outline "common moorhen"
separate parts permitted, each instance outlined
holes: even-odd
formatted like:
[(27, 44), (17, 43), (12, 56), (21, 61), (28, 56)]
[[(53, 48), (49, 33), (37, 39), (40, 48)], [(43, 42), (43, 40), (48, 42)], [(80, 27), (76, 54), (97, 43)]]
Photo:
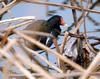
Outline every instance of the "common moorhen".
[[(50, 33), (57, 38), (61, 31), (60, 25), (64, 25), (65, 24), (63, 19), (62, 16), (56, 15), (52, 16), (50, 19), (46, 20), (38, 20), (34, 21), (29, 25), (25, 28), (25, 30), (36, 31), (48, 33)], [(47, 37), (35, 35), (30, 35), (31, 37), (35, 39), (48, 46), (49, 48), (51, 46), (53, 42), (52, 43), (52, 39), (49, 39), (47, 43)], [(40, 48), (28, 41), (26, 41), (25, 45), (32, 49), (33, 50), (39, 50)]]

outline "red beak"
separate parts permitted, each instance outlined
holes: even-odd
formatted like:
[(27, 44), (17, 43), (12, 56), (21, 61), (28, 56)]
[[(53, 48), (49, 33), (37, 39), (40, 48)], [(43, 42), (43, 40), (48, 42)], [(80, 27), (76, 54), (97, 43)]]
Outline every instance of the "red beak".
[(61, 25), (64, 26), (65, 24), (65, 22), (63, 18), (61, 18)]

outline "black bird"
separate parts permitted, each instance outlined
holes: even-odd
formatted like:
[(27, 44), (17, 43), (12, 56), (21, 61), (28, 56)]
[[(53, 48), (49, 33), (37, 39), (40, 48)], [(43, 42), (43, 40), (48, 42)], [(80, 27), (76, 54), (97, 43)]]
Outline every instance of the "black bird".
[[(61, 33), (61, 30), (60, 25), (64, 25), (65, 24), (63, 19), (62, 16), (56, 15), (52, 16), (51, 18), (47, 20), (38, 20), (34, 21), (24, 29), (26, 30), (33, 31), (37, 31), (41, 32), (50, 33), (57, 38), (60, 33)], [(47, 43), (47, 37), (43, 36), (33, 35), (31, 35), (29, 36), (39, 41), (45, 45), (47, 45), (49, 48), (51, 46), (53, 42), (52, 43), (52, 39), (49, 39)], [(25, 45), (33, 50), (40, 50), (40, 48), (28, 41), (26, 41)]]

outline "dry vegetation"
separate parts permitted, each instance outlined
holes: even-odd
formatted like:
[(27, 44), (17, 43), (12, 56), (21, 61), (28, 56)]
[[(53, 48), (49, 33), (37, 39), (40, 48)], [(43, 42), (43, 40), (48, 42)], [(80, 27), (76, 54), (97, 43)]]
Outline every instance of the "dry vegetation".
[[(14, 5), (16, 5), (21, 2), (26, 2), (40, 4), (40, 5), (55, 6), (67, 8), (72, 9), (72, 13), (74, 22), (71, 27), (74, 26), (71, 30), (70, 32), (66, 31), (65, 32), (61, 34), (63, 41), (61, 45), (59, 46), (56, 39), (49, 34), (45, 33), (26, 31), (24, 30), (20, 31), (15, 28), (18, 28), (27, 25), (35, 18), (31, 16), (29, 17), (24, 17), (11, 19), (5, 20), (1, 20), (0, 23), (3, 27), (3, 24), (9, 24), (9, 27), (3, 30), (0, 30), (0, 59), (1, 61), (5, 61), (5, 65), (0, 68), (0, 69), (4, 76), (3, 75), (3, 79), (13, 79), (11, 78), (20, 79), (64, 79), (99, 79), (100, 75), (100, 68), (98, 62), (99, 64), (100, 58), (100, 49), (96, 48), (95, 46), (100, 44), (100, 38), (92, 36), (93, 37), (89, 37), (86, 35), (90, 32), (87, 31), (85, 23), (86, 23), (85, 18), (86, 17), (92, 18), (87, 15), (90, 13), (90, 12), (98, 14), (100, 14), (100, 11), (92, 10), (97, 4), (98, 3), (100, 3), (100, 0), (96, 0), (96, 2), (92, 2), (92, 0), (84, 0), (80, 0), (81, 5), (79, 8), (76, 4), (76, 1), (78, 0), (70, 0), (71, 5), (64, 4), (60, 4), (45, 2), (40, 1), (36, 0), (14, 0), (10, 2), (7, 2), (7, 0), (0, 0), (0, 1), (3, 6), (0, 10), (1, 19), (6, 12), (11, 13), (10, 10)], [(46, 58), (41, 55), (40, 51), (38, 52), (30, 49), (24, 46), (23, 46), (29, 53), (33, 53), (33, 55), (34, 57), (32, 61), (29, 56), (24, 52), (19, 52), (15, 50), (15, 46), (16, 46), (22, 50), (21, 44), (24, 43), (23, 39), (27, 40), (45, 50), (45, 51), (47, 51), (42, 53), (46, 53)], [(37, 41), (38, 40), (33, 39), (26, 35), (26, 33), (41, 35), (47, 36), (53, 38), (53, 40), (55, 47), (56, 50), (51, 49)], [(54, 54), (58, 61), (56, 63), (52, 63), (48, 58), (49, 54)], [(77, 18), (76, 10), (78, 10), (82, 12), (82, 15), (79, 17), (81, 18)], [(81, 24), (84, 24), (84, 32), (79, 32), (79, 31)], [(9, 36), (14, 35), (18, 36), (13, 39), (9, 39)], [(82, 3), (85, 1), (88, 5), (86, 9)], [(47, 66), (45, 66), (38, 60), (36, 59), (39, 59), (47, 64)], [(89, 39), (90, 40), (93, 39), (97, 41), (93, 43), (89, 43)], [(12, 25), (10, 24), (15, 22), (19, 22), (19, 24), (16, 24), (12, 26)], [(13, 69), (12, 71), (12, 67), (16, 67), (15, 69), (19, 71), (15, 72)], [(100, 32), (100, 29), (96, 31), (96, 32)], [(75, 53), (77, 53), (77, 55), (75, 58)], [(93, 19), (92, 21), (96, 23)]]

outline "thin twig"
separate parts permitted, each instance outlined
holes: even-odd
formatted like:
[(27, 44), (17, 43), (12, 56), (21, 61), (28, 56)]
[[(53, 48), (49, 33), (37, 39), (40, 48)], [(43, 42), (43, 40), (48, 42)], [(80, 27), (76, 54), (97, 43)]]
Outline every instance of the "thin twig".
[[(15, 18), (14, 17), (10, 10), (6, 11), (10, 14), (11, 18)], [(5, 2), (2, 2), (3, 6), (6, 7), (6, 6)]]
[(39, 73), (44, 77), (48, 79), (57, 79), (52, 76), (42, 68), (37, 64), (35, 63), (33, 63), (29, 60), (24, 60), (26, 59), (19, 54), (17, 52), (16, 55), (25, 66), (26, 64), (30, 67), (31, 67), (33, 71), (35, 71)]
[(38, 57), (45, 62), (50, 66), (52, 67), (57, 71), (61, 73), (62, 73), (62, 70), (61, 70), (52, 63), (48, 61), (48, 60), (41, 56), (36, 52), (30, 49), (25, 46), (24, 47), (25, 49), (29, 51), (29, 52), (34, 54), (34, 55)]
[(3, 71), (3, 79), (10, 79), (10, 74), (7, 66), (5, 65), (4, 64)]
[[(61, 54), (60, 49), (57, 42), (57, 40), (54, 36), (53, 40), (54, 46), (55, 44), (56, 51), (60, 54)], [(57, 64), (60, 69), (60, 61), (58, 57), (57, 59)]]
[(13, 0), (13, 1), (0, 10), (0, 15), (2, 15), (2, 14), (10, 9), (17, 4), (19, 3), (15, 1), (17, 0)]
[(84, 73), (80, 78), (80, 79), (84, 79), (88, 78), (88, 77), (93, 70), (97, 67), (97, 63), (99, 62), (100, 58), (100, 52), (98, 52), (98, 53), (94, 59), (91, 63), (90, 65)]
[(64, 56), (63, 56), (58, 53), (51, 50), (51, 49), (40, 43), (34, 39), (33, 39), (30, 37), (26, 35), (15, 30), (14, 31), (14, 32), (22, 37), (27, 40), (33, 43), (43, 49), (49, 52), (54, 54), (60, 59), (65, 62), (69, 64), (80, 71), (83, 72), (84, 70), (82, 67), (70, 60)]
[(12, 46), (13, 45), (18, 41), (14, 40), (12, 42), (8, 43), (8, 44), (5, 49), (1, 50), (0, 48), (0, 53), (4, 56), (12, 63), (16, 65), (27, 77), (27, 78), (31, 79), (35, 79), (36, 78), (32, 76), (30, 72), (25, 69), (16, 59), (10, 56), (7, 52), (8, 50), (9, 52), (9, 50)]
[[(66, 78), (66, 76), (70, 77), (74, 77), (81, 76), (83, 74), (81, 72), (73, 71), (72, 70), (69, 74), (65, 73), (50, 73), (57, 78)], [(11, 72), (10, 76), (13, 77), (20, 76), (18, 77), (25, 76), (24, 74), (12, 74)], [(94, 72), (89, 75), (95, 75), (99, 77), (100, 77), (100, 72)], [(39, 73), (32, 73), (32, 75), (38, 77), (43, 76)]]
[(33, 21), (31, 20), (27, 21), (26, 21), (22, 23), (18, 24), (14, 26), (11, 26), (3, 30), (0, 30), (0, 32), (4, 33), (5, 32), (9, 30), (15, 29), (19, 27), (23, 26), (30, 23), (31, 22)]
[[(66, 44), (68, 35), (68, 32), (65, 32), (63, 42), (61, 45), (61, 56), (64, 52), (64, 48)], [(65, 70), (65, 66), (64, 68), (65, 63), (64, 62), (60, 60), (60, 67), (64, 72)]]
[(35, 31), (23, 30), (19, 32), (21, 32), (27, 34), (34, 35), (45, 36), (53, 38), (53, 35), (52, 34), (43, 32)]
[[(31, 3), (39, 4), (43, 5), (56, 6), (68, 8), (79, 10), (81, 10), (81, 8), (80, 7), (67, 5), (54, 3), (46, 2), (40, 1), (28, 0), (23, 0), (23, 1)], [(96, 13), (100, 14), (100, 11), (93, 10), (84, 8), (84, 12), (85, 11)]]
[(61, 45), (61, 55), (64, 51), (64, 48), (66, 44), (68, 35), (68, 32), (65, 32), (64, 34), (63, 43)]
[(34, 20), (36, 18), (33, 16), (26, 16), (24, 17), (19, 17), (11, 19), (4, 20), (0, 21), (0, 24), (3, 24), (11, 22), (15, 22), (21, 20)]

